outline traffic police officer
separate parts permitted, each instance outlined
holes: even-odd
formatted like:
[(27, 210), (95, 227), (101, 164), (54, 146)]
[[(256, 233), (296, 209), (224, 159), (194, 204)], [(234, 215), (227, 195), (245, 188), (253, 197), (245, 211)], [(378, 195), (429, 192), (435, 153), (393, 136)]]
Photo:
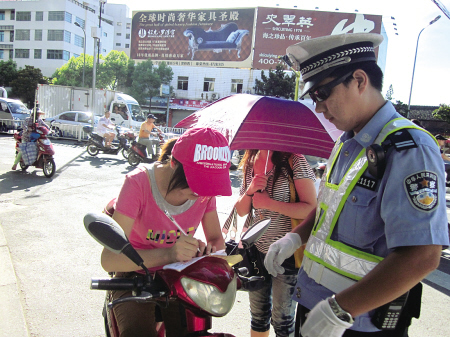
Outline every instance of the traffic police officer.
[[(373, 336), (407, 336), (407, 327), (412, 316), (418, 317), (417, 308), (420, 304), (420, 281), (438, 266), (442, 247), (449, 245), (445, 193), (444, 167), (435, 138), (397, 113), (392, 104), (384, 99), (381, 93), (383, 74), (377, 64), (374, 50), (382, 41), (381, 35), (361, 33), (328, 36), (306, 41), (288, 47), (287, 52), (291, 59), (299, 64), (305, 86), (302, 97), (308, 93), (317, 106), (315, 110), (344, 132), (336, 142), (320, 185), (318, 207), (293, 231), (271, 245), (265, 260), (266, 267), (271, 274), (283, 273), (282, 262), (307, 241), (303, 264), (299, 274), (293, 299), (298, 302), (298, 322), (303, 337)], [(389, 330), (395, 328), (395, 315), (404, 308), (397, 330)], [(392, 311), (387, 314), (379, 308), (390, 302)]]

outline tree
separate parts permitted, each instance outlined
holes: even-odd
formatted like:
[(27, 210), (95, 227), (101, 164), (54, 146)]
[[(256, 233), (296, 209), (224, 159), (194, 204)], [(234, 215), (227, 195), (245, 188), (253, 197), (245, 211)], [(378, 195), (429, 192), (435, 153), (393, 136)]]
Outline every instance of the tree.
[(393, 99), (393, 94), (394, 92), (392, 84), (391, 84), (386, 94), (385, 98), (390, 101)]
[(450, 106), (446, 104), (440, 104), (438, 109), (437, 109), (432, 112), (432, 117), (440, 119), (448, 123), (450, 123)]
[(124, 86), (127, 78), (128, 66), (128, 61), (129, 59), (125, 52), (121, 52), (113, 50), (104, 58), (104, 62), (99, 65), (99, 71), (97, 77), (101, 83), (105, 83), (108, 88), (112, 90), (116, 90), (120, 86)]
[(295, 95), (295, 74), (289, 75), (285, 73), (285, 69), (283, 65), (280, 64), (276, 66), (276, 70), (274, 71), (270, 68), (268, 78), (264, 73), (264, 71), (261, 71), (261, 80), (256, 79), (254, 89), (256, 94), (260, 95), (269, 96), (283, 97), (287, 99), (294, 99)]
[(148, 60), (138, 63), (135, 68), (132, 77), (133, 81), (132, 83), (131, 94), (139, 103), (145, 105), (150, 98), (150, 103), (152, 97), (159, 96), (161, 83), (168, 84), (172, 80), (173, 72), (171, 68), (167, 66), (165, 62), (163, 62), (157, 67), (154, 66), (152, 60), (148, 58)]
[[(66, 63), (61, 67), (56, 69), (56, 70), (52, 76), (53, 77), (52, 84), (59, 85), (82, 87), (82, 81), (84, 62), (84, 58), (83, 54), (76, 58), (72, 56), (67, 63)], [(86, 54), (85, 67), (85, 87), (90, 87), (92, 83), (93, 56)]]
[(15, 79), (17, 78), (17, 64), (11, 59), (7, 60), (9, 61), (0, 61), (0, 86), (10, 86), (10, 82)]
[(24, 69), (19, 70), (17, 73), (17, 78), (10, 83), (12, 90), (12, 96), (18, 98), (28, 105), (28, 107), (33, 107), (35, 99), (35, 92), (38, 84), (47, 84), (48, 82), (46, 78), (42, 74), (41, 70), (32, 66), (26, 65)]

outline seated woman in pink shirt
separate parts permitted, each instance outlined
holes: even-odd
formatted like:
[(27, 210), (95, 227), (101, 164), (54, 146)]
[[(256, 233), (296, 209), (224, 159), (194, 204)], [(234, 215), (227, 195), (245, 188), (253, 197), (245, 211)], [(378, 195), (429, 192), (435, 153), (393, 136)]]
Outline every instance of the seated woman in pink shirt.
[[(149, 166), (140, 166), (127, 175), (117, 200), (113, 217), (122, 227), (130, 242), (142, 257), (147, 268), (152, 272), (170, 263), (189, 260), (193, 257), (225, 248), (216, 207), (216, 195), (231, 196), (231, 184), (228, 171), (230, 164), (230, 152), (226, 138), (215, 130), (207, 128), (199, 128), (186, 131), (181, 137), (165, 144), (160, 160)], [(120, 336), (156, 336), (155, 303), (126, 302), (116, 305), (113, 309), (119, 326)], [(109, 272), (115, 272), (118, 277), (132, 277), (143, 270), (136, 270), (136, 265), (122, 254), (117, 255), (106, 249), (102, 253), (102, 267)], [(185, 335), (186, 329), (181, 325), (180, 308), (178, 302), (171, 302), (168, 308), (160, 308), (166, 327), (166, 336), (178, 337)], [(207, 244), (192, 238), (201, 221)], [(112, 299), (130, 296), (130, 292), (122, 291), (112, 291)], [(187, 235), (184, 235), (166, 215), (165, 211), (169, 212)]]

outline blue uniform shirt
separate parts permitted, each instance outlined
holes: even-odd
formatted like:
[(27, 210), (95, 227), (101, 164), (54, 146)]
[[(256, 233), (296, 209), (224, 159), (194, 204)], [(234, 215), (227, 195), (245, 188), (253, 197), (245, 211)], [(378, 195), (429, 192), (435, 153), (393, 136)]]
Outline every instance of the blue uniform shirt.
[[(449, 242), (446, 210), (444, 165), (437, 145), (430, 135), (420, 130), (408, 129), (418, 147), (397, 152), (394, 148), (387, 157), (386, 169), (382, 178), (378, 180), (373, 190), (357, 185), (349, 195), (331, 237), (332, 239), (377, 256), (385, 257), (397, 247), (427, 245), (433, 244), (447, 246)], [(332, 171), (331, 182), (337, 185), (362, 149), (372, 144), (386, 123), (393, 119), (401, 117), (395, 110), (391, 103), (387, 102), (372, 118), (355, 137), (352, 132), (346, 132), (340, 137), (343, 144), (341, 151)], [(293, 299), (311, 310), (317, 303), (333, 294), (330, 290), (318, 284), (301, 269), (299, 273)], [(437, 189), (437, 202), (429, 209), (419, 207), (410, 196), (416, 177), (429, 174), (432, 176), (431, 182)], [(363, 331), (379, 331), (370, 321), (371, 312), (356, 317), (352, 330)], [(367, 170), (362, 176), (375, 179)]]

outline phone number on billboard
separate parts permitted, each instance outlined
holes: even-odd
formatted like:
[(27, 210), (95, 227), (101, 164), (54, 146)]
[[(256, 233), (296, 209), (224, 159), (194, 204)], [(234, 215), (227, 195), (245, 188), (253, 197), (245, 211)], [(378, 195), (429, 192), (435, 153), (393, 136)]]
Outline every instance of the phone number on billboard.
[(260, 58), (258, 61), (258, 63), (263, 64), (269, 64), (271, 65), (281, 63), (281, 60), (277, 59), (269, 58)]

